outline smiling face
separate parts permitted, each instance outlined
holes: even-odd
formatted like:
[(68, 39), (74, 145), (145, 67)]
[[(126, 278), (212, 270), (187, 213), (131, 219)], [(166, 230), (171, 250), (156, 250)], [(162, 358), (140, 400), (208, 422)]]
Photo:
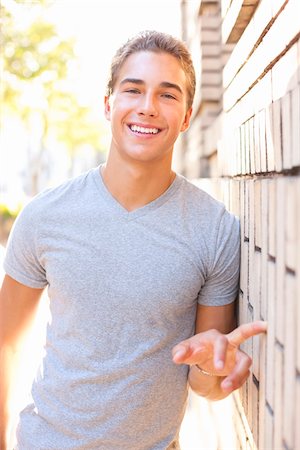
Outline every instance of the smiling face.
[(178, 60), (170, 54), (147, 51), (142, 51), (133, 54), (128, 57), (121, 68), (117, 78), (112, 96), (105, 98), (105, 114), (107, 119), (111, 121), (112, 137), (110, 152), (124, 160), (133, 160), (143, 162), (156, 161), (160, 163), (165, 162), (171, 166), (173, 146), (180, 132), (184, 131), (188, 128), (191, 110), (186, 110), (187, 99), (186, 76)]

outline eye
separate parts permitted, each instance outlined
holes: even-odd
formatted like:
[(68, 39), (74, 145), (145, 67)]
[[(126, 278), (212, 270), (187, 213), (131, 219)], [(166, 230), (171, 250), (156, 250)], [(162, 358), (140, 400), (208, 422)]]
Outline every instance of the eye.
[(129, 88), (131, 89), (126, 89), (125, 91), (126, 93), (135, 94), (139, 94), (140, 92), (139, 90), (134, 88)]
[(161, 95), (164, 97), (164, 98), (176, 100), (175, 96), (171, 95), (173, 94), (167, 93), (165, 93)]

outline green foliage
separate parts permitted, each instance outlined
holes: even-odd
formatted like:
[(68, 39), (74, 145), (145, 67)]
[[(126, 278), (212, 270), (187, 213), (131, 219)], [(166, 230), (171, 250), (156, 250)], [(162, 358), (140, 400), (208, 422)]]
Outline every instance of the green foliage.
[[(11, 12), (1, 5), (1, 22), (0, 45), (3, 50), (3, 69), (4, 81), (2, 84), (3, 94), (2, 98), (15, 110), (18, 94), (28, 87), (28, 83), (37, 80), (42, 91), (46, 98), (50, 90), (55, 88), (54, 83), (66, 77), (68, 68), (68, 63), (74, 56), (73, 47), (75, 42), (69, 41), (61, 41), (58, 36), (54, 25), (45, 21), (43, 18), (38, 17), (24, 29), (17, 25)], [(18, 102), (17, 110), (21, 104)]]
[[(74, 63), (74, 47), (75, 43), (74, 39), (63, 40), (59, 37), (55, 25), (44, 19), (46, 7), (50, 0), (20, 1), (5, 0), (0, 6), (0, 47), (2, 51), (2, 70), (3, 76), (0, 85), (0, 96), (3, 100), (2, 113), (17, 116), (23, 123), (29, 135), (32, 131), (33, 117), (40, 117), (39, 123), (42, 128), (39, 132), (40, 138), (40, 150), (36, 153), (41, 162), (44, 154), (47, 149), (47, 140), (50, 135), (62, 143), (70, 155), (74, 155), (79, 148), (85, 145), (89, 145), (97, 150), (100, 150), (100, 122), (96, 122), (92, 117), (88, 108), (81, 106), (76, 96), (67, 82), (71, 62)], [(37, 180), (39, 176), (40, 164), (36, 160), (32, 165), (32, 180)], [(32, 194), (36, 193), (34, 188)]]
[(0, 203), (0, 217), (1, 215), (4, 220), (14, 219), (13, 220), (16, 218), (20, 211), (22, 206), (20, 204), (17, 208), (13, 209), (7, 205), (3, 203)]
[(20, 79), (28, 80), (32, 78), (41, 76), (45, 71), (53, 80), (66, 77), (67, 63), (73, 56), (73, 52), (71, 43), (59, 41), (56, 35), (54, 25), (43, 22), (37, 23), (33, 23), (24, 35), (22, 31), (11, 29), (4, 29), (4, 53), (5, 57), (4, 64), (4, 70), (8, 70), (10, 74), (14, 75)]

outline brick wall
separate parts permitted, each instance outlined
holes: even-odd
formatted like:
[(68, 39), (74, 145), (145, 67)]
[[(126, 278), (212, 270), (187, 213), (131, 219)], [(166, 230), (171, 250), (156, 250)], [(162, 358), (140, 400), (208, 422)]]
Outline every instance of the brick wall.
[(247, 384), (233, 397), (237, 448), (268, 450), (300, 450), (300, 203), (300, 0), (201, 0), (195, 1), (182, 1), (183, 19), (183, 36), (196, 59), (198, 86), (192, 125), (181, 144), (179, 170), (225, 203), (229, 209), (240, 217), (242, 247), (239, 304), (239, 321), (244, 322), (259, 319), (268, 320), (269, 326), (267, 337), (254, 338), (243, 347), (253, 358), (252, 372)]

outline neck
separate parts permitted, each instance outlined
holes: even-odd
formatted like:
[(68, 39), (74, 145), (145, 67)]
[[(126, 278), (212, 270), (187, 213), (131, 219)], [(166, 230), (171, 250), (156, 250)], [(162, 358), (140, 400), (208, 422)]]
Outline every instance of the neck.
[(153, 201), (161, 195), (167, 190), (174, 180), (176, 175), (171, 168), (171, 164), (156, 164), (146, 163), (126, 164), (123, 160), (119, 165), (109, 157), (106, 163), (102, 168), (102, 174), (103, 180), (107, 188), (116, 200), (128, 211), (132, 211), (145, 205)]

